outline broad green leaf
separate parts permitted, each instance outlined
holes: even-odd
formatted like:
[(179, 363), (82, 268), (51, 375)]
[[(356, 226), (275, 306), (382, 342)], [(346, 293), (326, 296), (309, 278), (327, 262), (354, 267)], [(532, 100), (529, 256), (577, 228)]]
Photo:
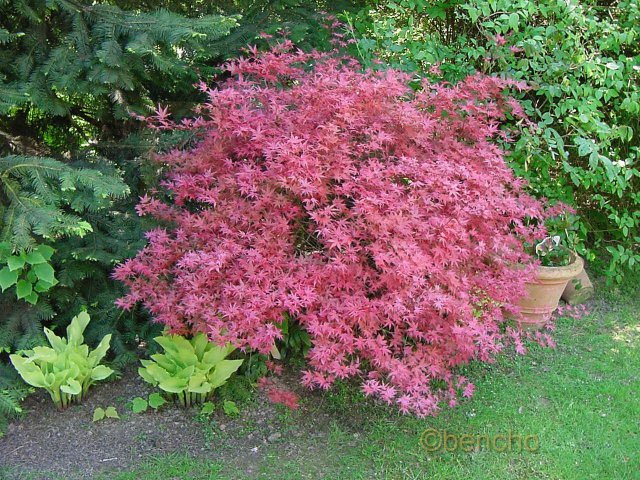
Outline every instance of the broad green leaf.
[(46, 261), (49, 261), (55, 251), (55, 249), (48, 245), (41, 244), (33, 250), (37, 252), (44, 257)]
[(140, 397), (137, 397), (133, 399), (132, 404), (132, 411), (137, 414), (140, 413), (145, 412), (148, 408), (148, 402), (144, 399)]
[(33, 354), (29, 356), (32, 361), (46, 362), (53, 363), (57, 358), (57, 352), (53, 348), (41, 346), (37, 346), (32, 349)]
[(198, 358), (195, 353), (194, 349), (186, 350), (180, 349), (175, 359), (183, 368), (189, 366), (195, 366), (198, 362)]
[(115, 407), (111, 406), (110, 406), (105, 409), (105, 415), (107, 418), (118, 419), (120, 418)]
[(177, 372), (176, 377), (184, 379), (188, 381), (194, 373), (196, 371), (195, 366), (189, 366)]
[(204, 394), (212, 391), (212, 386), (207, 380), (206, 376), (201, 373), (197, 373), (192, 375), (189, 379), (188, 391), (194, 393)]
[(177, 371), (178, 369), (175, 363), (172, 358), (167, 355), (163, 354), (151, 354), (151, 359), (164, 369), (168, 371)]
[(235, 402), (229, 400), (225, 400), (223, 404), (223, 409), (224, 413), (228, 416), (234, 417), (239, 415), (241, 413), (240, 412)]
[(32, 291), (32, 293), (28, 295), (24, 298), (25, 301), (33, 305), (37, 304), (37, 302), (39, 298), (38, 294), (34, 291)]
[(20, 375), (26, 383), (35, 387), (42, 388), (46, 387), (48, 382), (40, 367), (21, 356), (16, 354), (10, 355), (10, 360)]
[(173, 340), (175, 336), (170, 335), (168, 336), (163, 336), (155, 337), (154, 340), (168, 353), (172, 354), (177, 355), (178, 351), (178, 346)]
[(33, 284), (35, 284), (38, 280), (38, 278), (33, 269), (29, 269), (27, 272), (26, 276), (26, 280)]
[(226, 382), (226, 381), (240, 366), (243, 362), (243, 360), (224, 360), (217, 364), (213, 373), (210, 377), (209, 380), (213, 386), (214, 389), (217, 388)]
[(224, 348), (216, 345), (210, 350), (206, 352), (203, 358), (202, 363), (206, 365), (215, 365), (221, 361), (235, 349), (231, 344), (227, 344)]
[(34, 286), (34, 291), (40, 293), (44, 293), (50, 290), (54, 285), (54, 284), (42, 280), (38, 280), (36, 284)]
[(212, 414), (215, 408), (215, 405), (211, 402), (204, 402), (202, 406), (200, 413), (202, 415), (208, 415)]
[(154, 382), (161, 382), (172, 377), (167, 371), (158, 365), (154, 363), (149, 363), (146, 367), (146, 371), (154, 380)]
[(83, 333), (90, 320), (90, 318), (87, 312), (83, 311), (77, 315), (73, 318), (70, 324), (67, 328), (67, 340), (68, 344), (80, 345), (84, 340)]
[(113, 373), (112, 369), (103, 365), (99, 365), (95, 367), (94, 367), (91, 372), (91, 379), (97, 381), (102, 380), (108, 377)]
[(8, 267), (5, 267), (0, 270), (0, 287), (3, 292), (8, 288), (15, 284), (18, 278), (19, 272), (18, 270), (11, 271)]
[(7, 258), (7, 262), (8, 266), (11, 271), (22, 269), (24, 266), (26, 261), (24, 257), (25, 256), (16, 256), (14, 255)]
[(94, 410), (93, 417), (93, 422), (96, 422), (101, 420), (105, 418), (105, 411), (103, 408), (99, 407), (98, 407)]
[(46, 263), (42, 263), (34, 266), (33, 269), (39, 280), (43, 280), (53, 285), (56, 281), (54, 274), (55, 273), (53, 268), (50, 264)]
[(519, 22), (520, 19), (518, 14), (514, 12), (509, 16), (509, 20), (508, 22), (510, 27), (515, 30), (518, 28)]
[(51, 372), (45, 375), (45, 385), (51, 389), (57, 383), (57, 379), (55, 374)]
[(106, 354), (109, 348), (112, 335), (113, 334), (109, 334), (104, 337), (99, 344), (88, 356), (90, 366), (94, 366), (98, 364)]
[(77, 380), (73, 379), (69, 379), (66, 385), (61, 385), (60, 390), (71, 395), (76, 395), (80, 394), (82, 390), (82, 386), (81, 385)]
[(188, 379), (176, 377), (171, 377), (173, 378), (168, 378), (160, 382), (158, 386), (163, 390), (172, 393), (180, 393), (187, 389), (188, 383)]
[(27, 256), (25, 258), (26, 263), (31, 264), (29, 265), (34, 265), (46, 263), (47, 259), (46, 261), (45, 257), (38, 251), (35, 250), (25, 255)]
[(17, 297), (18, 299), (22, 299), (32, 294), (32, 284), (26, 280), (19, 280), (17, 283), (16, 291)]
[(139, 367), (138, 372), (141, 377), (147, 382), (155, 386), (158, 384), (158, 380), (152, 375), (148, 372), (147, 368), (143, 367)]
[(148, 402), (149, 406), (153, 408), (153, 409), (157, 409), (159, 408), (166, 403), (166, 401), (163, 396), (159, 393), (156, 392), (149, 395)]
[(207, 336), (203, 333), (198, 333), (192, 341), (194, 347), (195, 353), (198, 359), (201, 360), (205, 352), (205, 350), (209, 343)]
[(211, 383), (207, 382), (203, 382), (193, 387), (189, 386), (188, 389), (189, 393), (204, 394), (210, 393), (213, 389), (213, 385)]

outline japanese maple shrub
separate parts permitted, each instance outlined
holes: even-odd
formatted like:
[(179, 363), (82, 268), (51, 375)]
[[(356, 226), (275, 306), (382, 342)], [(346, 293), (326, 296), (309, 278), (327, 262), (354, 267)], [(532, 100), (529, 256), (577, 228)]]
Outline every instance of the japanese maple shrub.
[(410, 78), (398, 71), (364, 72), (355, 60), (332, 53), (302, 53), (285, 41), (266, 53), (253, 52), (226, 65), (230, 77), (213, 88), (199, 86), (208, 97), (193, 119), (174, 124), (162, 108), (149, 121), (155, 128), (191, 130), (201, 136), (196, 148), (160, 155), (159, 160), (169, 169), (164, 185), (169, 195), (142, 198), (137, 210), (166, 222), (166, 227), (148, 233), (148, 246), (116, 270), (116, 277), (128, 285), (129, 293), (119, 304), (127, 309), (140, 301), (174, 333), (206, 332), (214, 342), (268, 353), (281, 334), (277, 326), (286, 312), (309, 332), (312, 344), (302, 382), (309, 386), (327, 388), (337, 379), (359, 376), (365, 392), (421, 416), (434, 413), (443, 400), (453, 404), (458, 394), (470, 395), (474, 387), (455, 373), (455, 367), (473, 360), (490, 361), (513, 332), (505, 327), (507, 312), (513, 312), (531, 271), (514, 268), (515, 263), (531, 263), (521, 244), (543, 236), (542, 227), (530, 227), (523, 219), (544, 216), (542, 204), (527, 195), (504, 162), (502, 151), (492, 142), (501, 132), (500, 121), (519, 112), (516, 102), (503, 97), (504, 83), (496, 78), (474, 76), (454, 87), (425, 83), (416, 92), (408, 86)]

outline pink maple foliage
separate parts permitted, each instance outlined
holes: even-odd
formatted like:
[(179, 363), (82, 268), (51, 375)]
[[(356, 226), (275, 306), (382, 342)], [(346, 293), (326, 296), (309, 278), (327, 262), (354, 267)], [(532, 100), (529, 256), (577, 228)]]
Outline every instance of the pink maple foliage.
[(506, 114), (519, 115), (515, 102), (505, 96), (506, 81), (475, 75), (455, 86), (425, 83), (416, 91), (409, 87), (410, 77), (396, 70), (364, 71), (355, 60), (335, 53), (300, 52), (285, 40), (265, 53), (254, 50), (225, 66), (229, 77), (214, 88), (200, 85), (208, 100), (197, 109), (197, 117), (174, 124), (162, 108), (149, 121), (155, 128), (189, 130), (200, 138), (196, 148), (163, 154), (157, 159), (169, 169), (163, 186), (170, 192), (171, 204), (149, 195), (142, 198), (137, 212), (161, 219), (167, 226), (148, 232), (148, 246), (116, 269), (115, 276), (129, 286), (129, 293), (118, 304), (126, 309), (141, 301), (157, 320), (179, 333), (205, 331), (213, 341), (267, 354), (281, 334), (277, 326), (286, 311), (307, 330), (312, 340), (303, 381), (307, 386), (329, 388), (336, 379), (361, 378), (364, 392), (419, 416), (434, 414), (442, 403), (455, 404), (457, 395), (470, 396), (474, 386), (456, 375), (456, 367), (473, 360), (491, 361), (515, 333), (504, 325), (508, 314), (513, 312), (533, 269), (513, 267), (532, 264), (521, 243), (544, 237), (543, 227), (535, 227), (525, 218), (544, 218), (543, 204), (527, 195), (507, 165), (495, 140), (509, 138), (499, 127)]

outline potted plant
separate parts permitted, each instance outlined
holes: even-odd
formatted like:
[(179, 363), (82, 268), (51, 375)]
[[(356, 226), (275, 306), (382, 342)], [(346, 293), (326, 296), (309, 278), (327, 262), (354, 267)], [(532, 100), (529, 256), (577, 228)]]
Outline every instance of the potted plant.
[(583, 271), (584, 261), (573, 251), (561, 243), (561, 237), (557, 235), (547, 237), (532, 247), (533, 253), (540, 261), (535, 280), (526, 284), (527, 295), (519, 301), (521, 316), (516, 320), (520, 327), (527, 329), (540, 329), (546, 322), (558, 306), (559, 301), (570, 280), (574, 279)]

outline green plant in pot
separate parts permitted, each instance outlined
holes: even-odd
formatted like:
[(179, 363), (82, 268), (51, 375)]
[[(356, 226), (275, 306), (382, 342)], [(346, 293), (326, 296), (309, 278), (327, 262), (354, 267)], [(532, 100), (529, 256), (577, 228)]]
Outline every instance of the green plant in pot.
[(232, 345), (220, 346), (210, 342), (205, 334), (199, 333), (191, 339), (178, 335), (163, 335), (154, 339), (163, 349), (165, 353), (153, 354), (150, 360), (141, 360), (142, 365), (139, 369), (139, 373), (144, 380), (170, 394), (183, 406), (188, 406), (202, 403), (209, 399), (214, 390), (224, 384), (228, 379), (242, 364), (243, 360), (229, 360), (225, 358), (236, 349)]
[(537, 270), (535, 280), (526, 284), (527, 294), (519, 303), (522, 315), (516, 320), (520, 327), (527, 329), (538, 329), (543, 327), (558, 306), (559, 301), (569, 282), (581, 274), (584, 268), (584, 261), (572, 250), (562, 243), (561, 236), (556, 235), (547, 237), (533, 245), (526, 245), (532, 254), (539, 259), (540, 263)]

